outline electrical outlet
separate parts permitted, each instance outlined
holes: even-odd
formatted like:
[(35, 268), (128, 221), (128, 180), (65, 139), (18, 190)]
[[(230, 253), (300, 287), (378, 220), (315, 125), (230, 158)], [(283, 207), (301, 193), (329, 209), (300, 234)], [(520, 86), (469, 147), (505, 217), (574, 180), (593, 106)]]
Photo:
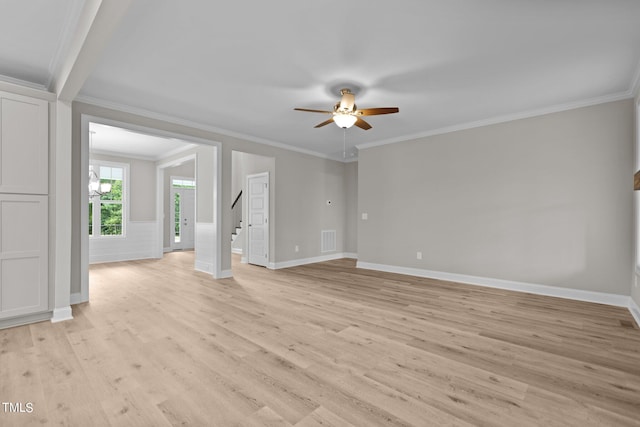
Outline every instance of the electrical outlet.
[(368, 213), (362, 213), (361, 217), (363, 221), (364, 220), (367, 220), (368, 218)]
[(422, 252), (420, 251), (419, 250), (416, 254), (416, 257), (418, 260), (422, 260)]
[(295, 251), (296, 253), (299, 252), (299, 246), (297, 245), (295, 245)]

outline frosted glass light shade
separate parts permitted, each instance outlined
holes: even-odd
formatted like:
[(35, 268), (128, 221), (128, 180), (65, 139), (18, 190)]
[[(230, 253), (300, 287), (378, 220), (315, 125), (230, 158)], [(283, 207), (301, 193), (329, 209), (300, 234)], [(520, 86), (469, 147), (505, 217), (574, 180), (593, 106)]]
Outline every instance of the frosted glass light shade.
[(352, 127), (357, 120), (357, 117), (353, 115), (347, 114), (335, 114), (333, 118), (337, 126), (341, 128), (348, 128)]

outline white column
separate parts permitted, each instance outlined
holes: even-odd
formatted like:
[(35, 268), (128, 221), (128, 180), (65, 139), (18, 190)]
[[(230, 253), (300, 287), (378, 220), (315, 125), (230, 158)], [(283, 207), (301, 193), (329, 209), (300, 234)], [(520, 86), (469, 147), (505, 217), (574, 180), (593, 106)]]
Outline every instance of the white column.
[(71, 226), (72, 204), (72, 115), (71, 102), (57, 101), (56, 106), (55, 135), (55, 150), (52, 154), (55, 158), (55, 184), (50, 199), (51, 208), (55, 216), (54, 273), (54, 308), (52, 322), (56, 322), (73, 319), (70, 303), (71, 269)]

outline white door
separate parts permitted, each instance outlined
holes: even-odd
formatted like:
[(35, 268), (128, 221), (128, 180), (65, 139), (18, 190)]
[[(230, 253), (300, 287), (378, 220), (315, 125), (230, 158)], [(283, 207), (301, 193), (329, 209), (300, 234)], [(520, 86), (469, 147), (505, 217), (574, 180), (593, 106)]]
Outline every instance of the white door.
[(247, 176), (248, 211), (248, 263), (263, 266), (267, 266), (268, 260), (269, 236), (269, 177), (268, 173), (263, 173)]
[(174, 220), (172, 249), (194, 249), (195, 209), (195, 189), (191, 188), (172, 188), (171, 207), (174, 213)]

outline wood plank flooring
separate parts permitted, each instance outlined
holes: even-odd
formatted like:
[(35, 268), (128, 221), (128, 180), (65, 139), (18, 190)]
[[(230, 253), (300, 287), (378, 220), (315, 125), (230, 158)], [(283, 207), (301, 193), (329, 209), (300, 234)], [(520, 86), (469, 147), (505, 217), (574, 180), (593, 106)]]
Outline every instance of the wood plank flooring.
[(387, 426), (640, 426), (640, 332), (627, 309), (356, 269), (353, 260), (342, 260), (276, 271), (234, 263), (234, 278), (217, 281), (192, 270), (193, 252), (167, 254), (164, 259), (96, 265), (90, 268), (91, 302), (73, 307), (74, 321), (53, 324), (45, 322), (0, 331), (0, 402), (33, 402), (33, 413), (6, 413), (0, 405), (0, 426), (49, 425), (90, 426)]

